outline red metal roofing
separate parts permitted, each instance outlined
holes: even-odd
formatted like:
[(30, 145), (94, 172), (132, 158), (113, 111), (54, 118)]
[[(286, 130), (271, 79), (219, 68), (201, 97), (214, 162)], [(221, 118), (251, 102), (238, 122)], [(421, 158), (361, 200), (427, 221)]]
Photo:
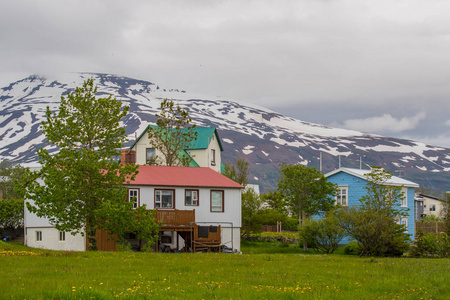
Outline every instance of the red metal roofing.
[(141, 185), (164, 186), (174, 186), (172, 187), (181, 186), (189, 187), (238, 188), (243, 188), (241, 185), (221, 174), (207, 167), (175, 167), (161, 166), (139, 165), (139, 173), (138, 173), (135, 180), (130, 183), (130, 185)]

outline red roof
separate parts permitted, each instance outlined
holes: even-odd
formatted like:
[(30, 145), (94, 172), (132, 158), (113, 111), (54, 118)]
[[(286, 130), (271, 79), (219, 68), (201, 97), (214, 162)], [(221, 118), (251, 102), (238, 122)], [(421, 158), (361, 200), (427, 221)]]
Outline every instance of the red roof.
[(221, 174), (207, 167), (175, 167), (161, 166), (139, 165), (139, 172), (134, 181), (130, 182), (130, 185), (141, 185), (164, 186), (171, 186), (175, 187), (179, 186), (188, 187), (239, 188), (244, 188), (241, 185)]

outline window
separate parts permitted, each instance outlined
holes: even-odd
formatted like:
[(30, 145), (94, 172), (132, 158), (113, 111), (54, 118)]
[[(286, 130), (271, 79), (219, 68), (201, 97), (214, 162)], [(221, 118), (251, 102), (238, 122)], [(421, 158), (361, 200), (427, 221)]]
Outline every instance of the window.
[(59, 234), (59, 240), (61, 241), (65, 241), (65, 232), (60, 231)]
[(211, 191), (211, 212), (224, 212), (224, 191)]
[(402, 191), (401, 195), (399, 196), (403, 197), (401, 199), (401, 207), (407, 207), (407, 189), (403, 188)]
[(42, 241), (42, 231), (36, 231), (36, 241)]
[(139, 189), (129, 189), (128, 192), (128, 201), (131, 201), (133, 204), (133, 208), (135, 208), (139, 207)]
[(430, 213), (432, 210), (433, 212), (436, 211), (436, 205), (434, 204), (430, 204), (429, 209)]
[(175, 208), (174, 194), (174, 190), (155, 190), (155, 208)]
[(211, 165), (214, 166), (216, 165), (215, 154), (215, 149), (211, 149)]
[(199, 191), (197, 190), (185, 190), (185, 205), (188, 206), (197, 206), (199, 205), (198, 201), (198, 197)]
[(154, 162), (156, 158), (156, 153), (155, 148), (146, 148), (146, 162), (147, 164), (151, 164), (154, 163)]
[(348, 186), (340, 186), (337, 191), (335, 199), (336, 201), (336, 205), (347, 206), (348, 206)]
[(408, 218), (400, 218), (399, 224), (402, 225), (404, 225), (405, 230), (409, 229), (408, 228), (408, 223), (407, 225), (408, 221)]

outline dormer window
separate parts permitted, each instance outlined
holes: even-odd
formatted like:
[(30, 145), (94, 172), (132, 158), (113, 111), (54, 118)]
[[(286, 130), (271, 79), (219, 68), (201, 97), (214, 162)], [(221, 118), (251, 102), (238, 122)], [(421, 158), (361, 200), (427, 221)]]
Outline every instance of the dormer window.
[(211, 149), (211, 165), (214, 166), (216, 165), (215, 153), (215, 149)]

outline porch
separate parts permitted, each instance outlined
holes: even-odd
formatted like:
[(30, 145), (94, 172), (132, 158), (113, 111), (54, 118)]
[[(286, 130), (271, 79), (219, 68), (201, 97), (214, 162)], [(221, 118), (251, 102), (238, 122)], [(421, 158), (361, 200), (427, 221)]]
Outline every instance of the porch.
[[(157, 222), (162, 222), (159, 232), (155, 247), (155, 252), (161, 252), (180, 251), (183, 247), (185, 252), (197, 252), (214, 251), (221, 252), (221, 226), (200, 226), (195, 221), (195, 210), (176, 210), (156, 209), (155, 218)], [(113, 241), (109, 240), (109, 236), (104, 230), (98, 230), (96, 236), (98, 250), (103, 251), (117, 251), (117, 244)], [(127, 239), (130, 243), (135, 251), (139, 251), (143, 247), (142, 242), (138, 240), (131, 234)]]

